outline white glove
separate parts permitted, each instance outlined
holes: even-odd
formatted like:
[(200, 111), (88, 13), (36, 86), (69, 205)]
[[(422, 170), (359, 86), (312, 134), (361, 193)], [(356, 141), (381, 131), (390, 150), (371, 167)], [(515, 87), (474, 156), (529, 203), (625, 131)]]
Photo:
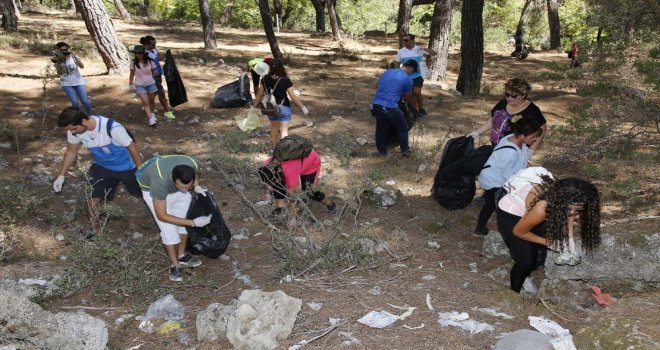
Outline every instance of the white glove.
[(207, 215), (209, 216), (204, 216), (198, 217), (192, 220), (193, 222), (193, 226), (191, 227), (203, 227), (207, 225), (211, 222), (212, 215)]
[(204, 196), (205, 198), (206, 196), (206, 190), (204, 189), (200, 186), (196, 186), (194, 189), (194, 192)]
[(135, 85), (133, 84), (129, 84), (128, 89), (129, 87), (129, 91), (134, 92), (135, 92)]
[(61, 175), (57, 177), (53, 184), (53, 190), (56, 192), (61, 192), (63, 185), (63, 184), (65, 180), (65, 176), (61, 176)]
[(479, 133), (478, 133), (474, 131), (469, 133), (465, 136), (468, 137), (472, 137), (473, 139), (473, 140), (477, 141), (479, 138)]
[(302, 113), (306, 116), (308, 115), (309, 111), (304, 105), (302, 108)]

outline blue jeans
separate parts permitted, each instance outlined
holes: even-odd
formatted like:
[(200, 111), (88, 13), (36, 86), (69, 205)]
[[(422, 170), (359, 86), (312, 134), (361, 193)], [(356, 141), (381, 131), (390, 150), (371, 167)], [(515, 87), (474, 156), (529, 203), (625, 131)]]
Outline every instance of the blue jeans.
[(62, 86), (63, 91), (65, 92), (69, 99), (73, 107), (78, 108), (82, 102), (85, 111), (88, 116), (92, 115), (92, 107), (86, 92), (86, 85), (79, 85), (77, 86)]
[(391, 133), (391, 129), (395, 128), (398, 143), (399, 143), (402, 155), (410, 152), (408, 141), (408, 127), (403, 112), (398, 108), (389, 108), (374, 104), (372, 107), (372, 114), (376, 119), (376, 134), (375, 134), (377, 150), (382, 155), (387, 155), (387, 147), (388, 137)]

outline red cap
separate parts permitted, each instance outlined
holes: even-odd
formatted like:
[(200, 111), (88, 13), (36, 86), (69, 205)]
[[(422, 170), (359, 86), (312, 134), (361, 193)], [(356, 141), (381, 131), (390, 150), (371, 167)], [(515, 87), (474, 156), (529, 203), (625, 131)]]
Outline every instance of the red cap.
[(264, 62), (268, 64), (269, 66), (273, 64), (274, 60), (274, 58), (270, 57), (267, 58), (266, 59), (265, 57)]

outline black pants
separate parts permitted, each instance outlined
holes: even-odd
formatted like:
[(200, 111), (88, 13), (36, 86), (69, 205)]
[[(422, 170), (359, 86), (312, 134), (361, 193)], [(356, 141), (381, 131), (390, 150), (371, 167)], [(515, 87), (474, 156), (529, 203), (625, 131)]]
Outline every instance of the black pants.
[[(316, 191), (307, 191), (307, 189), (312, 187), (316, 177), (316, 173), (305, 175), (300, 175), (300, 179), (302, 191), (307, 194), (309, 198), (315, 201), (320, 202), (324, 200), (325, 196), (324, 192)], [(286, 199), (286, 189), (282, 181), (277, 181), (272, 184), (273, 191), (273, 195), (275, 199)]]
[[(505, 212), (498, 208), (497, 211), (497, 223), (498, 229), (509, 249), (510, 256), (515, 261), (510, 273), (510, 282), (512, 291), (519, 293), (526, 277), (535, 269), (540, 266), (544, 265), (547, 251), (545, 246), (529, 242), (521, 239), (514, 236), (512, 230), (521, 218), (515, 215)], [(545, 221), (532, 229), (532, 233), (545, 238)]]
[(487, 226), (488, 221), (494, 211), (496, 207), (496, 198), (495, 198), (497, 191), (501, 189), (500, 187), (496, 187), (485, 191), (483, 197), (485, 202), (484, 203), (479, 214), (477, 223), (476, 228), (479, 229)]

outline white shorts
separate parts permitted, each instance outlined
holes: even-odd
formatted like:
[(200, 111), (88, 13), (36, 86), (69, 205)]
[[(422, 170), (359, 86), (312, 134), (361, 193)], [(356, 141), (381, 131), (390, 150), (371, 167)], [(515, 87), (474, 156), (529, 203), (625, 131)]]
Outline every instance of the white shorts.
[[(149, 208), (160, 230), (161, 239), (163, 244), (168, 245), (174, 245), (181, 242), (179, 235), (187, 233), (185, 226), (179, 226), (161, 221), (157, 217), (154, 208), (152, 198), (149, 191), (142, 191), (144, 200)], [(181, 218), (185, 218), (186, 215), (189, 208), (192, 196), (189, 192), (184, 193), (179, 191), (175, 193), (167, 195), (166, 200), (166, 213), (173, 216)]]

